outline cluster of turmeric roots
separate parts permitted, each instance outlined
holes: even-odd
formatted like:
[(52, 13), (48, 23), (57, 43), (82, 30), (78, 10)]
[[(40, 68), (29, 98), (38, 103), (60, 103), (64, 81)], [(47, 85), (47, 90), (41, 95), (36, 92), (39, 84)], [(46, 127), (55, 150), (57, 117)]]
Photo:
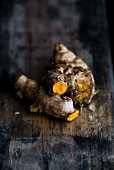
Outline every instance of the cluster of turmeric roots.
[(62, 118), (68, 121), (72, 121), (73, 120), (78, 116), (80, 112), (80, 108), (85, 104), (89, 104), (90, 103), (92, 98), (95, 94), (95, 84), (93, 75), (91, 71), (87, 65), (83, 60), (79, 58), (65, 46), (62, 44), (56, 44), (54, 50), (52, 58), (52, 70), (48, 71), (44, 76), (40, 85), (35, 81), (26, 77), (25, 75), (20, 75), (16, 78), (15, 82), (15, 86), (16, 92), (20, 99), (21, 98), (25, 98), (25, 97), (32, 101), (33, 104), (30, 107), (30, 111), (40, 113), (44, 112), (55, 117)]

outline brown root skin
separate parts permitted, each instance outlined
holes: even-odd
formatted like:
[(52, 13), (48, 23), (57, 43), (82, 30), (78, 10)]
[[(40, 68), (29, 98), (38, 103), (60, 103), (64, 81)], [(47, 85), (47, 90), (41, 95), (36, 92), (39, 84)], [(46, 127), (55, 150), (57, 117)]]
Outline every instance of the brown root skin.
[(52, 58), (52, 62), (54, 65), (57, 64), (62, 63), (60, 64), (64, 63), (68, 63), (73, 62), (74, 59), (78, 57), (65, 46), (62, 44), (56, 44), (54, 50)]
[[(23, 96), (26, 96), (28, 99), (33, 100), (33, 105), (29, 107), (31, 112), (36, 112), (40, 113), (44, 112), (52, 116), (60, 118), (67, 120), (67, 119), (69, 116), (70, 115), (76, 111), (76, 109), (74, 108), (72, 99), (68, 97), (62, 97), (58, 95), (50, 96), (47, 94), (46, 93), (43, 87), (37, 85), (37, 83), (33, 80), (27, 78), (26, 76), (22, 75), (16, 80), (15, 85), (16, 90), (22, 92)], [(68, 121), (70, 121), (74, 120), (77, 116), (77, 114), (73, 114), (75, 115), (68, 119)], [(31, 93), (35, 94), (32, 96)], [(28, 90), (29, 87), (29, 92)], [(34, 98), (32, 97), (34, 96)]]
[(18, 97), (21, 98), (27, 97), (29, 100), (34, 100), (36, 96), (36, 94), (38, 90), (38, 86), (37, 82), (33, 80), (28, 78), (24, 75), (21, 75), (17, 77), (15, 81), (15, 87)]
[(49, 72), (44, 76), (42, 82), (43, 80), (43, 86), (46, 90), (46, 93), (47, 91), (49, 95), (57, 94), (62, 95), (67, 91), (67, 83), (65, 81), (63, 73), (61, 68), (59, 69), (47, 71)]
[(49, 114), (55, 117), (66, 119), (67, 119), (67, 118), (71, 113), (75, 112), (75, 108), (74, 108), (72, 99), (68, 97), (61, 98), (61, 96), (57, 95), (51, 96), (47, 95), (42, 87), (40, 87), (38, 93), (38, 97), (36, 99), (36, 103), (38, 104), (38, 108), (39, 107), (41, 112), (44, 112)]

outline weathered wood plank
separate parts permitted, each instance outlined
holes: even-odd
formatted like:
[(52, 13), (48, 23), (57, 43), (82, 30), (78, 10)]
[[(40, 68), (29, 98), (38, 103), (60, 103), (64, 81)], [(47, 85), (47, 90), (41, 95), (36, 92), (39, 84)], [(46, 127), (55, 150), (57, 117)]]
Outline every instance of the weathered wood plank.
[[(113, 120), (112, 102), (113, 92), (113, 83), (112, 66), (110, 54), (110, 49), (108, 35), (108, 29), (106, 17), (106, 9), (104, 0), (70, 0), (60, 1), (44, 0), (40, 2), (36, 0), (20, 1), (8, 1), (4, 0), (2, 4), (1, 13), (1, 25), (0, 29), (1, 37), (1, 44), (0, 71), (1, 69), (0, 78), (1, 82), (0, 105), (0, 168), (4, 170), (12, 169), (15, 170), (57, 170), (64, 170), (99, 169), (114, 169), (114, 143), (112, 129), (113, 125), (112, 118)], [(94, 73), (97, 86), (99, 91), (92, 101), (90, 105), (84, 107), (81, 115), (71, 123), (60, 120), (44, 114), (39, 115), (30, 113), (26, 104), (19, 101), (10, 93), (10, 89), (6, 83), (10, 74), (17, 72), (23, 72), (27, 75), (39, 81), (45, 71), (47, 66), (49, 67), (49, 62), (54, 44), (58, 42), (62, 42), (86, 61)], [(7, 92), (2, 91), (6, 85)], [(18, 112), (21, 114), (15, 115), (14, 113)]]

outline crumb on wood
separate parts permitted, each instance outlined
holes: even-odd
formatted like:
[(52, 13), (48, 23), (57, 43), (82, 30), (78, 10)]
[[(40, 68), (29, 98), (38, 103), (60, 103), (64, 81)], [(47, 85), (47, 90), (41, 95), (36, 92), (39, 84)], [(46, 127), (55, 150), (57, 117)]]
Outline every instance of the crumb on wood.
[(93, 102), (89, 104), (89, 109), (94, 112), (96, 109), (95, 104)]
[(18, 111), (14, 112), (14, 115), (19, 115), (20, 113), (21, 112)]

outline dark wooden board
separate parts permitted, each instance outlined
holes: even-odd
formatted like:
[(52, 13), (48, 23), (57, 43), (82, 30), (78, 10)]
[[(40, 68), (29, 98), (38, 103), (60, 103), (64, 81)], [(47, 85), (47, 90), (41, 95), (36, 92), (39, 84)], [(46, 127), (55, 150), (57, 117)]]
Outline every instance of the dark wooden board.
[[(109, 42), (105, 0), (67, 0), (63, 1), (43, 0), (42, 1), (32, 0), (25, 1), (19, 0), (2, 1), (1, 16), (1, 23), (0, 32), (1, 38), (0, 42), (1, 46), (0, 55), (0, 78), (1, 82), (0, 105), (0, 168), (4, 170), (85, 170), (90, 169), (94, 170), (102, 169), (109, 170), (114, 169), (113, 118), (113, 76)], [(39, 81), (47, 68), (53, 51), (54, 43), (62, 42), (78, 55), (79, 57), (83, 58), (92, 70), (95, 77), (97, 87), (99, 91), (97, 95), (93, 99), (91, 104), (84, 107), (80, 116), (72, 122), (66, 122), (52, 117), (45, 114), (32, 114), (29, 112), (26, 104), (21, 102), (14, 97), (7, 83), (11, 74), (23, 72), (26, 75)], [(15, 116), (15, 112), (19, 112), (19, 114)]]

